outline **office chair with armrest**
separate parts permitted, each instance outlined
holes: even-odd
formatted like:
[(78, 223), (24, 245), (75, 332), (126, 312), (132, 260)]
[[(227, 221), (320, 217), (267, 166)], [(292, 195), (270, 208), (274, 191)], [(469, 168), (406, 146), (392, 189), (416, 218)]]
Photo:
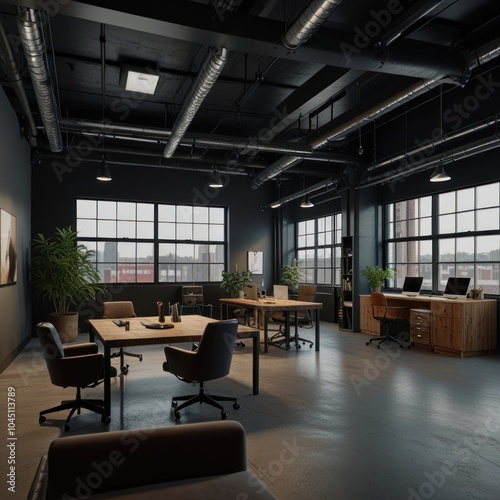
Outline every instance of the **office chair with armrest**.
[(377, 348), (380, 348), (380, 344), (386, 341), (394, 341), (403, 347), (402, 341), (390, 334), (390, 327), (400, 321), (401, 313), (407, 308), (403, 307), (398, 307), (388, 306), (385, 295), (379, 292), (372, 292), (370, 295), (370, 299), (372, 310), (372, 315), (380, 324), (381, 335), (377, 337), (373, 338), (366, 342), (366, 345), (370, 345), (373, 342), (378, 340)]
[[(290, 314), (290, 327), (297, 321), (297, 326), (305, 328), (313, 328), (314, 324), (310, 310), (305, 310), (301, 311), (292, 311)], [(279, 324), (280, 324), (280, 331), (271, 337), (270, 342), (277, 347), (282, 347), (285, 342), (285, 334), (284, 330), (286, 321), (283, 311), (272, 316), (272, 320)], [(314, 302), (316, 297), (317, 285), (301, 284), (298, 289), (297, 296), (297, 301), (306, 302)], [(307, 342), (310, 348), (314, 345), (311, 340), (305, 339), (299, 336), (296, 328), (295, 330), (295, 335), (293, 339), (296, 349), (301, 349), (300, 341), (304, 346)]]
[[(63, 346), (56, 328), (51, 323), (43, 322), (36, 325), (36, 331), (52, 384), (61, 387), (77, 387), (76, 399), (69, 401), (63, 401), (60, 405), (40, 412), (39, 417), (39, 423), (43, 424), (46, 419), (46, 414), (69, 409), (70, 412), (65, 422), (64, 431), (70, 430), (69, 422), (75, 411), (80, 414), (82, 408), (90, 410), (101, 415), (101, 421), (108, 425), (110, 421), (110, 416), (104, 414), (104, 401), (99, 399), (81, 399), (81, 389), (87, 387), (94, 387), (99, 384), (103, 376), (103, 367), (104, 359), (103, 354), (98, 352), (98, 347), (96, 343), (92, 342), (68, 346)], [(116, 370), (111, 372), (111, 376), (116, 376)]]
[[(221, 396), (207, 395), (205, 391), (204, 382), (224, 377), (229, 374), (237, 334), (238, 324), (236, 319), (207, 323), (202, 338), (196, 351), (188, 350), (169, 345), (164, 348), (166, 360), (163, 364), (163, 370), (171, 373), (184, 382), (193, 383), (199, 383), (199, 394), (184, 396), (176, 396), (172, 398), (172, 408), (175, 412), (175, 420), (180, 420), (180, 410), (195, 403), (206, 403), (221, 410), (221, 417), (224, 421), (228, 415), (217, 401), (232, 401), (234, 410), (240, 408), (237, 398)], [(184, 401), (180, 406), (178, 401)]]
[[(137, 316), (134, 309), (133, 303), (130, 301), (112, 301), (108, 302), (103, 302), (103, 318), (108, 319), (123, 319), (135, 317)], [(138, 358), (142, 362), (142, 354), (138, 354), (125, 351), (122, 347), (116, 352), (111, 354), (111, 358), (120, 357), (120, 366), (121, 372), (125, 375), (128, 373), (129, 365), (125, 363), (125, 355)]]

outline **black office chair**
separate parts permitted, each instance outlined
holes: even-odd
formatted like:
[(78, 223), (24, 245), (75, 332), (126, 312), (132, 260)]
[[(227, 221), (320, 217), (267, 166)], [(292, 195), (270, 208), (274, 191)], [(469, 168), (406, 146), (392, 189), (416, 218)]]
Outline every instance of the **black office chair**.
[[(67, 346), (63, 346), (58, 333), (52, 323), (44, 322), (36, 325), (36, 331), (52, 384), (61, 387), (75, 387), (77, 392), (74, 400), (64, 401), (59, 405), (39, 412), (39, 423), (43, 424), (46, 420), (45, 414), (66, 410), (70, 410), (64, 425), (64, 431), (70, 430), (69, 422), (74, 413), (80, 414), (82, 409), (87, 409), (101, 415), (101, 421), (108, 425), (110, 421), (110, 416), (104, 414), (104, 401), (100, 399), (81, 399), (81, 389), (87, 387), (96, 387), (103, 379), (103, 354), (98, 352), (98, 347), (96, 343), (92, 342)], [(111, 376), (116, 376), (116, 370), (111, 372)]]
[[(398, 343), (402, 348), (403, 346), (402, 341), (391, 334), (390, 330), (391, 326), (401, 321), (401, 313), (407, 308), (403, 307), (398, 307), (388, 306), (386, 298), (384, 294), (379, 292), (372, 292), (370, 295), (370, 299), (373, 318), (377, 320), (380, 324), (380, 329), (381, 335), (373, 338), (366, 342), (366, 345), (370, 345), (373, 341), (379, 341), (377, 347), (378, 349), (383, 342), (390, 341)], [(409, 343), (407, 348), (410, 348)]]
[[(103, 318), (110, 319), (123, 319), (135, 317), (137, 316), (134, 309), (133, 303), (130, 301), (113, 301), (109, 302), (103, 302)], [(142, 354), (139, 354), (125, 351), (122, 347), (116, 352), (111, 354), (111, 358), (120, 357), (120, 366), (121, 372), (125, 375), (128, 373), (129, 365), (125, 363), (125, 355), (138, 358), (142, 362)]]
[[(286, 341), (285, 334), (285, 327), (286, 319), (284, 313), (280, 312), (272, 316), (272, 320), (280, 325), (279, 332), (271, 337), (268, 342), (271, 344), (282, 348)], [(290, 314), (290, 326), (294, 325), (297, 320), (298, 327), (305, 328), (313, 328), (314, 324), (311, 314), (311, 311), (307, 310), (301, 311), (292, 311)], [(308, 302), (314, 302), (316, 297), (317, 285), (301, 284), (298, 289), (297, 296), (297, 301)], [(294, 342), (297, 350), (301, 348), (300, 341), (304, 345), (307, 343), (311, 349), (313, 345), (313, 341), (300, 337), (296, 328), (295, 331), (295, 336), (289, 340)]]
[[(195, 403), (206, 403), (221, 410), (221, 417), (224, 421), (228, 417), (223, 407), (216, 401), (232, 401), (234, 410), (240, 408), (237, 398), (231, 397), (208, 395), (205, 392), (204, 382), (224, 377), (229, 374), (237, 334), (238, 324), (236, 319), (207, 323), (202, 338), (196, 351), (188, 350), (169, 345), (164, 348), (166, 360), (163, 364), (163, 370), (172, 373), (180, 380), (190, 383), (199, 383), (199, 393), (192, 395), (172, 397), (172, 408), (175, 412), (175, 419), (179, 421), (181, 410)], [(180, 406), (178, 401), (184, 401)]]

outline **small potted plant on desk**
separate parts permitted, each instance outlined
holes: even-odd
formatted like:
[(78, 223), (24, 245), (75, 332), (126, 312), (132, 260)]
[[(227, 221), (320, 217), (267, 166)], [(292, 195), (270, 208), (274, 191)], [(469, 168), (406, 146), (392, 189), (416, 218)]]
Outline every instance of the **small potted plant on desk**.
[(221, 289), (224, 294), (230, 298), (234, 298), (238, 297), (243, 298), (245, 288), (251, 281), (251, 277), (252, 275), (250, 271), (239, 271), (237, 270), (233, 272), (225, 271), (222, 272), (222, 276)]
[(94, 252), (82, 245), (77, 243), (77, 232), (70, 228), (56, 228), (54, 236), (46, 237), (40, 233), (32, 241), (32, 247), (33, 253), (31, 271), (32, 286), (35, 298), (47, 299), (52, 302), (55, 311), (50, 314), (50, 320), (58, 331), (62, 342), (71, 342), (77, 339), (78, 331), (78, 312), (69, 311), (71, 304), (83, 304), (96, 297), (97, 292), (106, 290), (106, 285), (101, 283), (101, 278), (94, 266), (92, 259)]
[(395, 276), (395, 272), (393, 269), (386, 267), (388, 268), (383, 269), (378, 266), (372, 266), (368, 265), (361, 271), (361, 275), (368, 280), (370, 287), (372, 292), (380, 292), (382, 287), (386, 280), (393, 278)]

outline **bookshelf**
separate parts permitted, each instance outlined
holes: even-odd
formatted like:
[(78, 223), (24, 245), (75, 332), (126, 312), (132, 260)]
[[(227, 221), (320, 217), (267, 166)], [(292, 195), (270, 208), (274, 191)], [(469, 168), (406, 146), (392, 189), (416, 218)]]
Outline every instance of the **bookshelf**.
[(343, 330), (352, 330), (352, 317), (353, 311), (352, 307), (353, 281), (353, 236), (342, 237), (341, 248), (341, 293), (339, 311), (339, 328)]

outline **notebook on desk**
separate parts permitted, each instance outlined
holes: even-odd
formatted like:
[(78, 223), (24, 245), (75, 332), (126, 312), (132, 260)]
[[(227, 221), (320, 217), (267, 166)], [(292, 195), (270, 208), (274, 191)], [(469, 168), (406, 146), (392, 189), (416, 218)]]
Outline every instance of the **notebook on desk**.
[(275, 299), (288, 300), (288, 286), (284, 285), (273, 285), (273, 295)]

